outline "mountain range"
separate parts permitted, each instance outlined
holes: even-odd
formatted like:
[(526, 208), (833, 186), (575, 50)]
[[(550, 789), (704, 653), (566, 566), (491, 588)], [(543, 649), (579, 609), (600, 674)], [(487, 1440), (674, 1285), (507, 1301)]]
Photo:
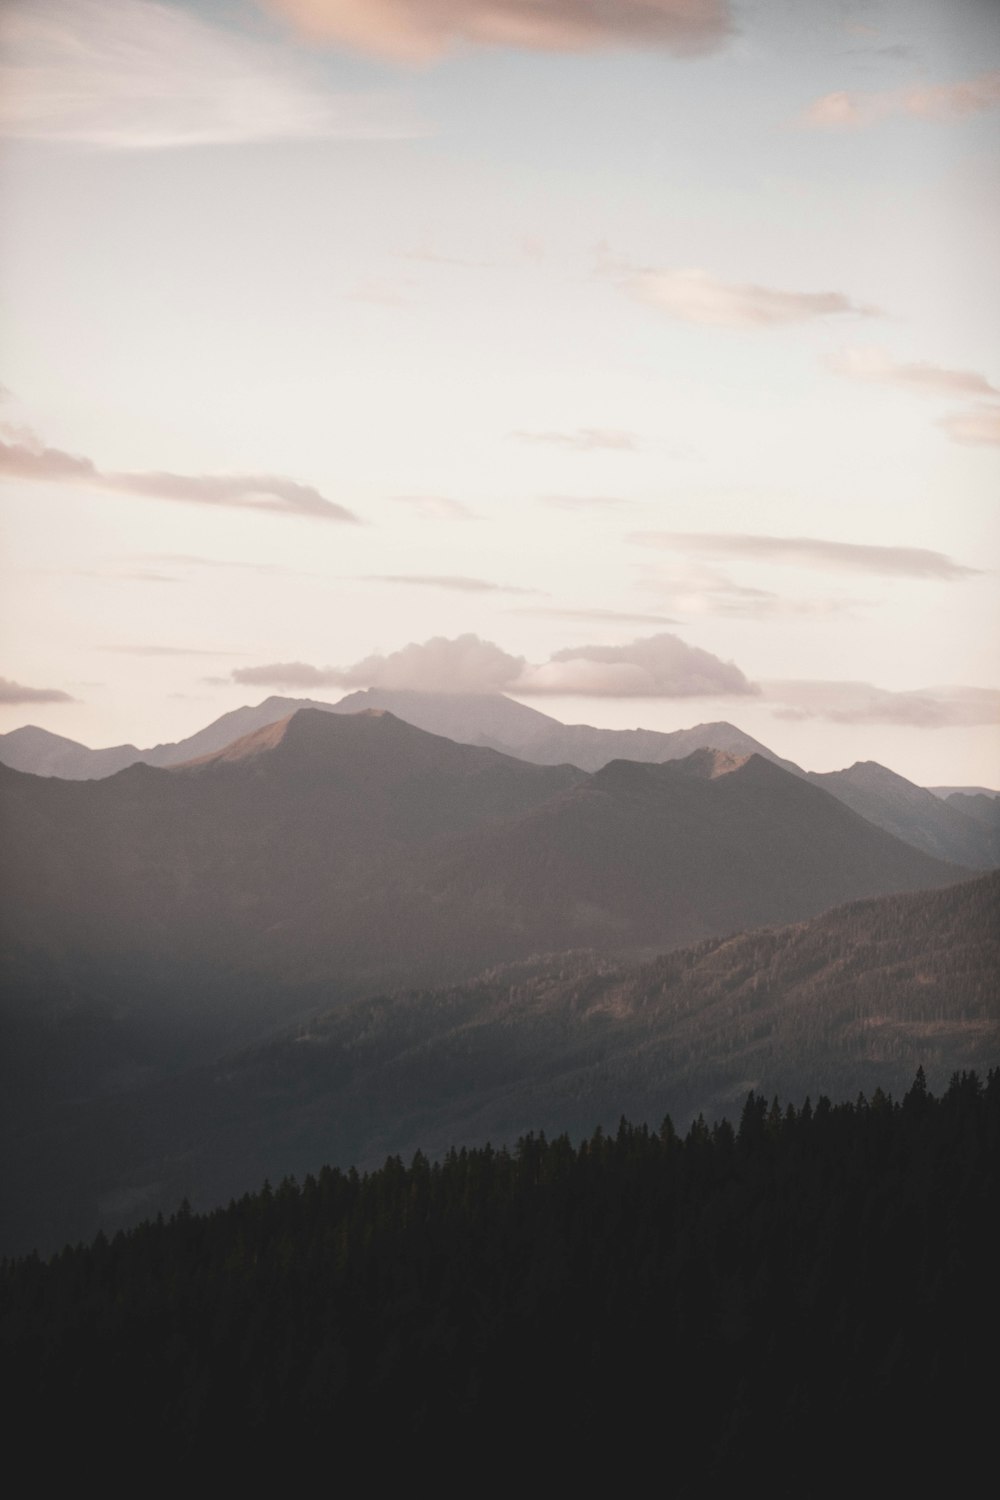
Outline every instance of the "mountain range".
[(763, 756), (794, 774), (807, 777), (879, 827), (928, 854), (980, 870), (1000, 865), (1000, 801), (982, 789), (923, 789), (875, 762), (862, 762), (836, 773), (808, 773), (730, 723), (718, 721), (668, 733), (646, 730), (611, 730), (563, 723), (500, 694), (427, 693), (401, 690), (370, 689), (350, 694), (337, 703), (273, 696), (255, 706), (236, 709), (184, 740), (143, 750), (127, 745), (95, 750), (31, 725), (0, 736), (0, 763), (32, 774), (75, 780), (104, 778), (135, 764), (172, 767), (210, 754), (305, 707), (328, 713), (354, 713), (367, 709), (384, 710), (417, 727), (458, 742), (496, 749), (511, 756), (544, 765), (569, 764), (593, 773), (615, 758), (661, 764), (704, 748)]
[(80, 992), (89, 973), (102, 991), (152, 987), (179, 961), (202, 969), (214, 994), (235, 975), (274, 985), (438, 983), (535, 952), (584, 946), (633, 955), (766, 923), (798, 920), (854, 897), (949, 884), (969, 872), (924, 853), (877, 828), (819, 787), (764, 758), (703, 749), (659, 765), (616, 759), (591, 776), (573, 766), (544, 766), (428, 734), (381, 710), (339, 715), (304, 709), (213, 754), (169, 770), (137, 764), (101, 781), (67, 781), (2, 770), (0, 796), (5, 838), (4, 950), (9, 991), (15, 996), (44, 982), (50, 997)]

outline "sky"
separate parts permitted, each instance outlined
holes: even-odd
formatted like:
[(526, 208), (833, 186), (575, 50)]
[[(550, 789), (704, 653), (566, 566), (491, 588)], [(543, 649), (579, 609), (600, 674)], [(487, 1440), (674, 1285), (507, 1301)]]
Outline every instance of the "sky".
[(811, 770), (875, 759), (922, 784), (1000, 786), (1000, 290), (1000, 7), (991, 0), (398, 0), (7, 0), (0, 12), (0, 589), (0, 733), (30, 722), (92, 745), (172, 741), (269, 692), (331, 699), (364, 685), (503, 692), (565, 721), (667, 730), (724, 718)]

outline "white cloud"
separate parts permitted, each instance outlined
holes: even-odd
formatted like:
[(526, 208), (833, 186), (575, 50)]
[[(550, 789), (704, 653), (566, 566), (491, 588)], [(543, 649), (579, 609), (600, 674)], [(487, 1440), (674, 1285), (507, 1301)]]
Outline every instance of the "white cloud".
[(897, 362), (884, 349), (868, 347), (844, 350), (827, 358), (826, 365), (836, 373), (858, 380), (893, 385), (916, 393), (940, 396), (1000, 396), (1000, 392), (980, 372), (952, 369), (926, 362)]
[(778, 537), (754, 534), (663, 532), (632, 533), (629, 540), (641, 545), (665, 550), (739, 560), (751, 560), (805, 567), (866, 572), (883, 575), (953, 580), (974, 575), (981, 571), (956, 562), (943, 553), (921, 548), (852, 543), (805, 537)]
[(696, 696), (747, 695), (758, 691), (733, 662), (727, 662), (700, 648), (692, 647), (671, 633), (665, 632), (618, 646), (592, 645), (568, 648), (554, 654), (549, 662), (537, 667), (528, 666), (510, 690), (518, 696), (559, 694), (618, 697), (673, 698)]
[(865, 682), (789, 680), (763, 683), (763, 689), (768, 700), (783, 705), (775, 710), (775, 717), (790, 720), (820, 719), (843, 724), (891, 724), (919, 728), (972, 727), (1000, 723), (1000, 691), (966, 686), (933, 687), (911, 691), (890, 691)]
[(757, 285), (724, 283), (702, 269), (639, 270), (626, 279), (625, 286), (639, 299), (682, 321), (721, 327), (740, 328), (776, 327), (832, 316), (877, 316), (880, 310), (856, 304), (840, 292), (795, 292), (778, 290)]
[(184, 7), (147, 0), (8, 0), (0, 10), (0, 134), (12, 138), (68, 143), (103, 149), (135, 150), (301, 138), (397, 138), (426, 133), (392, 98), (330, 94), (293, 48), (278, 47), (202, 19)]
[(680, 55), (698, 55), (718, 49), (734, 29), (728, 0), (400, 0), (262, 0), (267, 7), (290, 20), (305, 36), (407, 61), (429, 61), (458, 46), (497, 47), (547, 51), (582, 52), (616, 47), (659, 48)]
[(234, 670), (232, 680), (244, 684), (297, 688), (364, 687), (431, 692), (478, 693), (510, 693), (520, 696), (567, 694), (594, 696), (661, 698), (755, 694), (758, 690), (736, 666), (665, 632), (620, 646), (591, 645), (559, 651), (543, 664), (533, 665), (472, 634), (413, 643), (387, 655), (374, 654), (349, 667), (316, 667), (302, 662), (278, 663)]

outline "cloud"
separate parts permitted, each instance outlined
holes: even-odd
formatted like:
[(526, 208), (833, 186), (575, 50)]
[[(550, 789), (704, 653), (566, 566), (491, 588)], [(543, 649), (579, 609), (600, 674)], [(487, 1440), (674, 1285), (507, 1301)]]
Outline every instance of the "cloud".
[[(244, 685), (307, 688), (324, 688), (344, 686), (343, 674), (334, 668), (324, 669), (301, 662), (267, 664), (253, 667), (235, 669), (232, 674), (232, 681)], [(214, 682), (220, 679), (203, 679)]]
[(639, 623), (676, 624), (676, 620), (669, 616), (654, 613), (631, 612), (602, 609), (542, 607), (518, 607), (506, 612), (514, 614), (584, 621), (594, 623)]
[(992, 70), (968, 81), (944, 85), (918, 85), (878, 92), (831, 92), (815, 100), (802, 115), (802, 123), (813, 128), (836, 129), (866, 127), (896, 115), (927, 120), (957, 120), (1000, 107), (1000, 70)]
[(510, 689), (515, 695), (577, 695), (619, 697), (674, 698), (697, 696), (750, 695), (758, 691), (733, 662), (726, 663), (709, 652), (689, 645), (676, 636), (666, 632), (619, 646), (592, 645), (568, 648), (554, 654), (549, 662), (537, 667), (527, 667)]
[(0, 441), (0, 476), (46, 482), (80, 482), (99, 488), (147, 498), (298, 515), (358, 524), (358, 516), (324, 496), (317, 490), (284, 477), (268, 475), (189, 476), (165, 472), (105, 473), (97, 469), (91, 459), (48, 447)]
[(453, 639), (437, 637), (420, 644), (412, 643), (388, 655), (374, 654), (347, 668), (320, 668), (297, 662), (238, 669), (233, 672), (233, 681), (244, 684), (289, 687), (327, 688), (332, 687), (351, 688), (372, 687), (433, 692), (501, 692), (518, 676), (524, 665), (523, 658), (511, 656), (499, 647), (470, 633)]
[(293, 48), (271, 45), (227, 27), (211, 24), (185, 7), (148, 0), (9, 0), (0, 10), (0, 136), (115, 150), (143, 150), (273, 140), (325, 138), (368, 139), (409, 137), (427, 133), (397, 101), (373, 95), (332, 95)]
[(232, 680), (243, 685), (304, 688), (376, 688), (432, 692), (510, 693), (519, 696), (566, 694), (593, 696), (661, 698), (755, 694), (758, 690), (735, 665), (664, 633), (619, 646), (582, 646), (557, 652), (545, 663), (535, 666), (472, 634), (413, 643), (387, 655), (374, 654), (349, 667), (316, 667), (299, 661), (235, 669)]
[(612, 48), (653, 48), (691, 57), (718, 50), (734, 29), (728, 0), (589, 0), (437, 0), (263, 0), (269, 9), (283, 15), (307, 37), (405, 61), (429, 61), (459, 46), (495, 47), (564, 52), (583, 52)]
[(714, 569), (696, 564), (655, 574), (646, 580), (646, 586), (664, 594), (671, 608), (685, 615), (756, 619), (823, 617), (849, 612), (858, 601), (812, 597), (804, 599), (788, 598), (759, 588), (742, 585)]
[(733, 284), (721, 282), (702, 269), (636, 271), (626, 279), (625, 286), (634, 296), (679, 320), (718, 327), (741, 328), (777, 327), (832, 316), (850, 315), (867, 317), (880, 315), (878, 309), (856, 304), (841, 292), (787, 292), (750, 284)]
[(775, 717), (787, 720), (821, 719), (842, 724), (892, 724), (915, 728), (974, 727), (1000, 723), (1000, 691), (966, 686), (934, 687), (910, 691), (890, 691), (865, 682), (789, 680), (763, 683), (766, 698), (785, 706), (775, 709)]
[(834, 372), (854, 379), (892, 385), (921, 394), (940, 395), (1000, 396), (1000, 392), (980, 372), (951, 369), (925, 362), (901, 363), (894, 361), (885, 350), (877, 348), (854, 348), (828, 356), (825, 363)]
[(635, 450), (640, 446), (636, 435), (627, 431), (586, 428), (581, 428), (573, 432), (555, 431), (533, 431), (517, 430), (510, 433), (510, 437), (526, 443), (555, 445), (585, 451), (600, 449), (623, 450)]
[(463, 520), (480, 519), (479, 515), (464, 503), (448, 497), (431, 495), (405, 495), (394, 497), (397, 503), (408, 505), (418, 514), (427, 519), (434, 520)]
[(437, 588), (454, 591), (470, 593), (495, 592), (520, 595), (537, 594), (539, 590), (495, 583), (477, 578), (458, 575), (369, 575), (366, 581)]
[(980, 405), (952, 414), (940, 420), (939, 424), (953, 441), (965, 444), (977, 444), (1000, 445), (1000, 407)]
[(632, 533), (629, 540), (644, 546), (739, 560), (749, 560), (805, 567), (857, 571), (883, 575), (953, 580), (978, 574), (980, 570), (957, 563), (942, 553), (920, 548), (849, 543), (812, 538), (740, 534), (667, 532)]
[(4, 678), (0, 678), (0, 705), (12, 705), (34, 703), (68, 703), (76, 701), (66, 691), (28, 687)]

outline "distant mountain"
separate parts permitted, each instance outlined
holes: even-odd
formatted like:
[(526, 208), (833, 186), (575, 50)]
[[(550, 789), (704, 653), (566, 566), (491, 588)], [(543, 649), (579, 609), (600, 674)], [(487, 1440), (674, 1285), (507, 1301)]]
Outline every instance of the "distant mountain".
[(847, 898), (951, 883), (967, 873), (898, 842), (814, 786), (757, 755), (743, 758), (702, 751), (662, 766), (615, 760), (592, 777), (570, 766), (548, 767), (427, 734), (387, 713), (340, 714), (303, 710), (212, 755), (168, 771), (137, 764), (101, 782), (68, 782), (3, 772), (6, 886), (4, 910), (9, 978), (47, 966), (52, 987), (79, 986), (90, 964), (121, 973), (127, 959), (158, 974), (182, 962), (294, 983), (380, 984), (439, 981), (535, 951), (590, 946), (620, 952), (662, 948), (753, 925), (804, 918)]
[(795, 772), (798, 768), (731, 724), (719, 722), (667, 733), (644, 730), (606, 730), (583, 725), (570, 726), (499, 694), (458, 694), (370, 689), (350, 694), (337, 703), (273, 696), (256, 705), (231, 711), (187, 739), (142, 750), (130, 745), (98, 751), (31, 725), (0, 737), (0, 763), (32, 774), (72, 779), (100, 779), (137, 762), (162, 767), (182, 764), (220, 749), (266, 725), (280, 721), (301, 708), (351, 714), (368, 709), (385, 710), (425, 731), (463, 743), (489, 747), (543, 765), (571, 764), (593, 771), (615, 758), (660, 762), (680, 758), (698, 748), (709, 746), (743, 754), (758, 753)]
[[(136, 763), (163, 767), (176, 766), (207, 756), (268, 725), (277, 723), (303, 707), (337, 715), (368, 710), (387, 711), (416, 727), (460, 743), (490, 748), (541, 765), (568, 765), (595, 772), (614, 759), (660, 764), (684, 758), (700, 748), (713, 748), (744, 756), (756, 753), (800, 777), (807, 773), (724, 720), (666, 733), (648, 730), (607, 730), (584, 725), (567, 725), (500, 694), (457, 694), (371, 689), (350, 694), (336, 704), (277, 696), (227, 714), (185, 740), (140, 751), (131, 745), (96, 751), (30, 725), (0, 738), (0, 763), (19, 770), (66, 779), (100, 779)], [(874, 824), (928, 854), (975, 868), (990, 868), (1000, 863), (1000, 841), (993, 826), (993, 812), (948, 802), (873, 762), (863, 762), (838, 773), (808, 773), (809, 779)]]
[[(829, 773), (809, 773), (809, 779), (861, 815), (893, 835), (930, 854), (975, 868), (988, 869), (1000, 864), (1000, 840), (982, 825), (990, 818), (977, 818), (974, 811), (966, 805), (971, 799), (957, 800), (952, 796), (945, 801), (875, 762), (860, 762), (845, 770)], [(996, 830), (1000, 831), (1000, 803), (996, 803)]]
[(1000, 798), (1000, 791), (993, 789), (975, 786), (948, 787), (937, 786), (926, 788), (937, 797), (946, 799), (952, 795), (982, 796), (991, 799)]
[(113, 1093), (46, 1101), (42, 1112), (21, 1117), (3, 1187), (12, 1229), (4, 1249), (48, 1246), (173, 1208), (185, 1194), (198, 1208), (222, 1203), (260, 1181), (317, 1170), (323, 1163), (377, 1167), (389, 1153), (442, 1155), (452, 1144), (512, 1143), (529, 1128), (588, 1135), (597, 1121), (614, 1128), (621, 1113), (656, 1124), (668, 1110), (681, 1129), (696, 1115), (736, 1118), (750, 1088), (764, 1095), (853, 1097), (878, 1086), (902, 1093), (920, 1064), (936, 1089), (960, 1068), (986, 1071), (1000, 1059), (1000, 874), (936, 891), (884, 897), (837, 908), (802, 924), (713, 939), (633, 968), (585, 952), (530, 958), (444, 990), (412, 991), (318, 1012), (279, 1035), (156, 1080), (133, 1080)]
[(671, 732), (603, 729), (585, 725), (568, 725), (501, 695), (435, 694), (397, 690), (369, 689), (351, 694), (335, 706), (337, 712), (356, 712), (368, 708), (385, 710), (428, 731), (467, 743), (483, 744), (540, 764), (571, 764), (595, 772), (615, 758), (658, 763), (679, 759), (700, 748), (715, 748), (743, 755), (758, 754), (800, 775), (800, 769), (733, 725), (720, 721)]
[(0, 737), (0, 764), (35, 775), (54, 775), (72, 781), (95, 780), (137, 763), (160, 766), (177, 765), (204, 756), (306, 707), (333, 714), (356, 714), (368, 708), (385, 709), (418, 729), (466, 744), (483, 745), (541, 765), (575, 765), (584, 771), (597, 771), (610, 760), (676, 760), (705, 745), (742, 754), (760, 754), (797, 773), (800, 769), (731, 723), (702, 724), (664, 734), (654, 729), (595, 729), (587, 724), (564, 724), (499, 693), (425, 693), (371, 687), (330, 704), (306, 697), (270, 697), (250, 708), (236, 708), (184, 739), (138, 751), (132, 744), (97, 751), (30, 724)]
[(0, 736), (0, 763), (18, 771), (41, 776), (76, 780), (111, 776), (142, 758), (144, 753), (131, 744), (94, 750), (77, 742), (30, 724)]
[(102, 779), (137, 763), (163, 767), (180, 764), (221, 749), (260, 728), (286, 717), (303, 707), (332, 711), (336, 706), (308, 699), (295, 699), (273, 696), (253, 707), (244, 707), (225, 714), (202, 730), (182, 741), (162, 744), (142, 750), (130, 745), (94, 750), (84, 745), (35, 726), (28, 726), (0, 735), (0, 764), (31, 774), (70, 780)]

